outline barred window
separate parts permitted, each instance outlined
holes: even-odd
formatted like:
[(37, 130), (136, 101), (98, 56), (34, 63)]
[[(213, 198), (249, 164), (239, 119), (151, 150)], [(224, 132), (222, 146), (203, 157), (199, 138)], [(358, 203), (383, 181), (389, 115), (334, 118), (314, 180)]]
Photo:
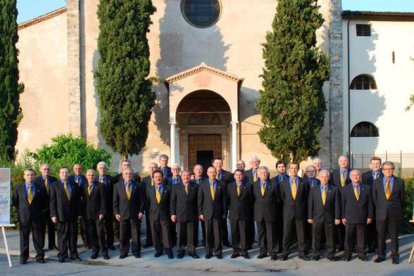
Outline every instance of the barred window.
[(379, 132), (377, 127), (373, 124), (369, 122), (363, 121), (364, 122), (360, 122), (354, 126), (351, 132), (351, 137), (379, 137)]
[(201, 28), (205, 28), (210, 26), (217, 22), (220, 14), (220, 9), (221, 9), (219, 0), (181, 0), (181, 7), (184, 18), (193, 26)]
[(371, 36), (371, 25), (367, 24), (356, 24), (356, 30), (357, 36)]
[(355, 77), (352, 81), (349, 89), (362, 90), (377, 89), (376, 83), (373, 77), (369, 75), (363, 74)]

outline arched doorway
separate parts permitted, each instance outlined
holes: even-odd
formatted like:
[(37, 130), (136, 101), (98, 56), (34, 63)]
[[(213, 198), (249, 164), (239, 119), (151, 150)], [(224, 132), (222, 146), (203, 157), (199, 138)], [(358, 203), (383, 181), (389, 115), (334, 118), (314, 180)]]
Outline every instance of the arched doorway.
[(184, 167), (191, 168), (196, 164), (202, 164), (206, 169), (211, 163), (211, 159), (215, 157), (222, 157), (227, 167), (231, 167), (230, 158), (231, 115), (231, 109), (225, 99), (215, 92), (208, 90), (197, 90), (185, 96), (179, 104), (176, 113), (177, 124), (179, 131), (180, 146), (179, 153)]

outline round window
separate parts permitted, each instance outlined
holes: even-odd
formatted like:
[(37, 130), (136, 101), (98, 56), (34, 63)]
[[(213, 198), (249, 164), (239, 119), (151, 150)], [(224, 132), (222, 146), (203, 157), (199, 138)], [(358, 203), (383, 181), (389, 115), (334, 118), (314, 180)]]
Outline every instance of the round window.
[(208, 27), (216, 23), (219, 17), (220, 13), (220, 4), (219, 0), (182, 0), (181, 5), (182, 12), (185, 19), (192, 25), (202, 28)]

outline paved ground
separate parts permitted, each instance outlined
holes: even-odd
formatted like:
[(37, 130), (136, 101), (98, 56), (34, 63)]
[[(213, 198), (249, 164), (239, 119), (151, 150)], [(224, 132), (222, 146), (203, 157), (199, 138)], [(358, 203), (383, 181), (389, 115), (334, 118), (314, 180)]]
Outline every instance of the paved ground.
[(276, 272), (286, 275), (308, 275), (312, 274), (327, 275), (414, 275), (414, 263), (407, 264), (408, 257), (414, 240), (414, 235), (400, 237), (400, 244), (401, 264), (392, 266), (390, 258), (380, 264), (373, 263), (376, 256), (370, 256), (371, 260), (366, 263), (354, 258), (351, 262), (338, 261), (332, 262), (323, 258), (319, 262), (311, 261), (303, 261), (297, 258), (297, 253), (292, 254), (290, 259), (286, 261), (272, 261), (268, 258), (257, 260), (258, 251), (257, 247), (250, 252), (252, 259), (248, 260), (242, 258), (230, 259), (231, 249), (227, 248), (224, 251), (224, 257), (221, 261), (213, 257), (209, 260), (204, 259), (204, 248), (197, 248), (201, 259), (195, 260), (187, 256), (182, 260), (177, 259), (169, 260), (165, 255), (159, 258), (153, 258), (154, 249), (143, 249), (141, 259), (136, 259), (131, 256), (122, 260), (118, 259), (119, 250), (110, 251), (111, 260), (105, 261), (100, 257), (94, 261), (89, 259), (91, 252), (79, 247), (80, 256), (84, 261), (61, 264), (57, 262), (57, 251), (46, 251), (47, 264), (38, 264), (31, 257), (27, 265), (19, 265), (19, 238), (18, 231), (8, 231), (7, 233), (8, 244), (11, 250), (13, 267), (9, 268), (5, 254), (3, 237), (0, 238), (0, 275), (58, 275), (65, 274), (114, 275), (118, 276), (125, 273), (130, 273), (134, 275), (183, 275), (206, 274), (222, 274), (231, 275), (243, 272), (247, 275), (270, 274)]

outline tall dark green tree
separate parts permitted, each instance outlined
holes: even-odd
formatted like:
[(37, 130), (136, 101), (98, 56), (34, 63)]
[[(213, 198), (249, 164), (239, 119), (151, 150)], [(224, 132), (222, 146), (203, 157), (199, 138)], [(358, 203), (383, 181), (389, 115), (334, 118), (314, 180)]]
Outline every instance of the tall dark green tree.
[(145, 145), (148, 134), (148, 124), (155, 99), (151, 81), (148, 77), (150, 68), (149, 55), (149, 48), (147, 36), (151, 22), (150, 17), (155, 11), (151, 0), (101, 0), (98, 9), (98, 14), (100, 25), (100, 32), (98, 40), (99, 61), (96, 75), (96, 85), (99, 97), (99, 108), (101, 117), (100, 124), (100, 131), (106, 142), (115, 151), (124, 156), (138, 154)]
[(330, 70), (330, 64), (327, 55), (316, 47), (316, 31), (324, 23), (316, 0), (279, 0), (274, 20), (272, 26), (273, 30), (267, 34), (263, 52), (263, 56), (265, 60), (265, 67), (263, 71), (263, 85), (257, 105), (261, 114), (263, 126), (259, 132), (260, 139), (270, 150), (273, 156), (286, 162), (300, 162), (309, 156), (316, 155), (320, 147), (318, 135), (322, 127), (326, 110), (326, 104), (322, 89), (324, 81), (328, 79)]
[(18, 51), (16, 45), (18, 39), (17, 26), (17, 15), (16, 0), (0, 0), (0, 94), (0, 161), (7, 163), (13, 161), (15, 156), (15, 145), (17, 141), (17, 127), (22, 118), (22, 114), (19, 102), (19, 95), (23, 90), (23, 85), (19, 85), (18, 56)]

